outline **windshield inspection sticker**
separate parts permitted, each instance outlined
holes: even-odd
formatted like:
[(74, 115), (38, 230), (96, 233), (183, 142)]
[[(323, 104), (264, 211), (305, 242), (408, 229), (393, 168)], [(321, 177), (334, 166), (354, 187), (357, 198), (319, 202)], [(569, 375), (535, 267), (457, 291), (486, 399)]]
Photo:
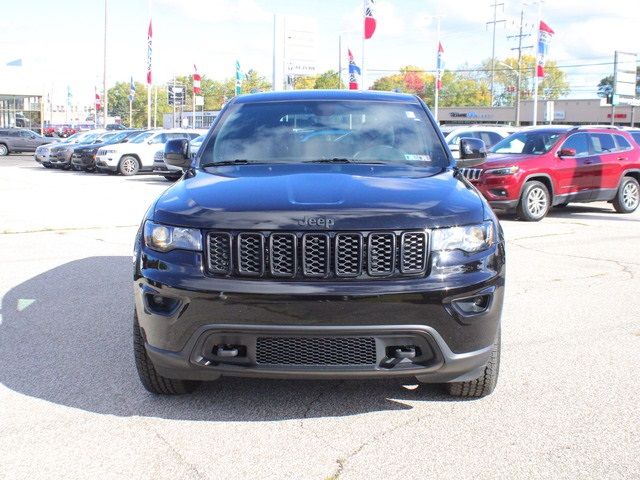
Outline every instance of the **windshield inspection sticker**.
[(411, 119), (415, 119), (416, 117), (415, 113), (412, 111), (405, 111), (406, 116)]
[(429, 155), (417, 154), (406, 154), (404, 155), (406, 160), (419, 161), (431, 161), (431, 159)]

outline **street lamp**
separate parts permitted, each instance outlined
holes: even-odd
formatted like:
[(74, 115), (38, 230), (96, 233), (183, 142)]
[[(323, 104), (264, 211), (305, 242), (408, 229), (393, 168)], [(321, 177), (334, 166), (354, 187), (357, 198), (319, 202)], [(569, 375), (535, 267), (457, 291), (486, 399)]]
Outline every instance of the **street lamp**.
[(520, 126), (520, 87), (521, 73), (520, 68), (516, 69), (507, 64), (503, 62), (496, 62), (499, 64), (506, 67), (516, 73), (516, 89), (515, 112), (515, 126)]

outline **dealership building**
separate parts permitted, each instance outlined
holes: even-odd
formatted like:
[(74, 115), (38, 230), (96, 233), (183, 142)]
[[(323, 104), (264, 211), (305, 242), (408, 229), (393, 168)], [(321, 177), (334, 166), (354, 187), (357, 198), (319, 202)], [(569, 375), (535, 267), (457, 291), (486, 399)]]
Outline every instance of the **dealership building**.
[[(640, 109), (627, 105), (618, 105), (612, 110), (611, 105), (607, 105), (603, 99), (565, 99), (552, 101), (538, 101), (537, 124), (566, 124), (570, 125), (603, 124), (611, 124), (612, 114), (616, 126), (633, 126), (640, 123)], [(496, 124), (515, 125), (516, 108), (511, 106), (504, 107), (440, 107), (438, 116), (441, 124)], [(532, 125), (533, 115), (533, 101), (521, 101), (520, 122), (522, 126)]]

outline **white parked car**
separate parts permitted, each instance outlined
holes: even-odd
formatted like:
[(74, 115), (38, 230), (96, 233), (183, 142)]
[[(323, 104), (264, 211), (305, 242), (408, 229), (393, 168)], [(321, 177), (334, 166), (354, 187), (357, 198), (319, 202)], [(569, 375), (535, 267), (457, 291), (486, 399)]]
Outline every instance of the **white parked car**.
[(483, 141), (488, 149), (515, 131), (516, 130), (508, 127), (473, 125), (475, 126), (466, 126), (457, 128), (448, 133), (445, 137), (448, 146), (455, 158), (459, 158), (460, 138), (477, 138)]
[[(181, 168), (166, 164), (164, 160), (164, 147), (155, 153), (154, 158), (154, 166), (153, 171), (165, 177), (167, 180), (174, 181), (180, 178), (183, 172)], [(190, 141), (190, 152), (193, 159), (198, 151), (206, 136), (207, 130), (193, 130), (194, 132), (203, 133)]]
[(154, 165), (154, 155), (158, 150), (163, 149), (164, 145), (168, 140), (185, 138), (192, 139), (200, 135), (200, 131), (181, 129), (168, 129), (164, 130), (154, 130), (143, 132), (126, 143), (112, 145), (99, 149), (96, 156), (96, 167), (98, 171), (120, 173), (127, 176), (134, 175), (142, 171), (153, 171)]

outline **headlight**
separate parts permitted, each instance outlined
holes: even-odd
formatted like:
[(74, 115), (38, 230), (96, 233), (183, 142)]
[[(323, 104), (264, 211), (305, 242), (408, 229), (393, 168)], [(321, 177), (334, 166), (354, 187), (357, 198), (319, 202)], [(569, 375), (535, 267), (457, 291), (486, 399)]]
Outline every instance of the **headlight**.
[(483, 173), (502, 176), (507, 175), (511, 175), (516, 173), (520, 170), (518, 166), (511, 166), (507, 167), (497, 168), (485, 170), (485, 172)]
[(495, 240), (494, 235), (494, 226), (492, 222), (487, 222), (477, 225), (455, 227), (436, 229), (432, 230), (432, 250), (437, 251), (447, 251), (459, 249), (470, 253), (481, 251), (492, 246)]
[(148, 247), (162, 252), (166, 252), (175, 249), (180, 249), (198, 251), (202, 251), (202, 236), (200, 230), (188, 228), (163, 225), (154, 223), (150, 221), (146, 221), (144, 227), (144, 242)]

